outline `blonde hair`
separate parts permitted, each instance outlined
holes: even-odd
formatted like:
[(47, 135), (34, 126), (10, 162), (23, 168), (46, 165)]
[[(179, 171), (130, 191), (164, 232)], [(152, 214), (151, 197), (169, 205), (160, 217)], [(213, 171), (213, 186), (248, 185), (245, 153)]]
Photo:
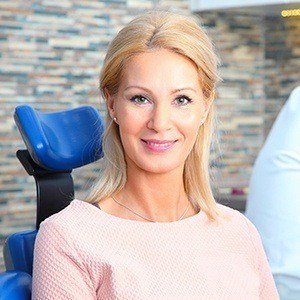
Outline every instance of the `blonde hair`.
[[(99, 88), (103, 99), (107, 99), (107, 91), (111, 95), (115, 95), (118, 91), (118, 87), (123, 75), (123, 70), (126, 60), (136, 54), (161, 49), (166, 49), (185, 56), (196, 64), (199, 74), (199, 78), (206, 99), (213, 97), (216, 83), (220, 78), (217, 72), (217, 68), (219, 61), (217, 56), (213, 49), (212, 43), (205, 32), (193, 18), (167, 11), (154, 9), (143, 13), (135, 18), (122, 29), (110, 43), (101, 72)], [(214, 114), (214, 103), (212, 103), (204, 123), (200, 128), (193, 148), (185, 161), (183, 176), (185, 190), (194, 208), (198, 211), (202, 209), (212, 221), (222, 215), (215, 201), (210, 184), (209, 163), (210, 148), (215, 129)], [(92, 203), (98, 202), (115, 194), (122, 190), (126, 182), (126, 162), (117, 124), (112, 119), (107, 110), (106, 120), (107, 126), (103, 135), (103, 152), (101, 177), (91, 190), (85, 201)]]

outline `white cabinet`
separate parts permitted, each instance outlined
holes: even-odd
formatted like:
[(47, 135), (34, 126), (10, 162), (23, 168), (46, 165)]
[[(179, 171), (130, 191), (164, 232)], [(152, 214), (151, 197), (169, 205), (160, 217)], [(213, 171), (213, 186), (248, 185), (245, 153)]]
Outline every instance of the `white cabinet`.
[(231, 8), (237, 8), (256, 7), (280, 5), (284, 10), (284, 7), (290, 7), (291, 4), (296, 8), (300, 8), (300, 1), (292, 0), (224, 0), (190, 0), (189, 2), (190, 10), (196, 12), (196, 11), (215, 10), (219, 10)]

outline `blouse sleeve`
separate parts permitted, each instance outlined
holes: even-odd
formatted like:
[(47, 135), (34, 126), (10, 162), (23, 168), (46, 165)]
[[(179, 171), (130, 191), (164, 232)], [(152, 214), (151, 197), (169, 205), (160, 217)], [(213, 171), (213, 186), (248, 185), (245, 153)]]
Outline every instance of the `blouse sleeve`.
[(245, 218), (250, 234), (256, 253), (256, 263), (260, 278), (260, 298), (258, 299), (265, 300), (275, 300), (279, 299), (278, 291), (277, 291), (274, 279), (269, 264), (262, 242), (260, 235), (254, 224), (245, 217)]
[(70, 246), (72, 244), (67, 242), (69, 241), (63, 236), (64, 231), (62, 228), (58, 228), (50, 222), (44, 221), (41, 224), (35, 240), (33, 262), (32, 295), (32, 300), (41, 300), (54, 299), (58, 300), (63, 299), (81, 300), (84, 299), (89, 300), (96, 299), (96, 294), (90, 277), (87, 271), (78, 257), (76, 250)]

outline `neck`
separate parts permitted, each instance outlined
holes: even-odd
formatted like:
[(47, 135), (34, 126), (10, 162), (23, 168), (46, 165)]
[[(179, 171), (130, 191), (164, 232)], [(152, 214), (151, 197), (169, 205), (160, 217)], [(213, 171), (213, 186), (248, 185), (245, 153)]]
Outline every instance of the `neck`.
[[(127, 180), (124, 189), (119, 193), (118, 198), (120, 202), (137, 212), (148, 217), (148, 218), (162, 222), (170, 222), (178, 220), (185, 210), (188, 204), (188, 197), (184, 189), (183, 178), (183, 167), (175, 169), (167, 173), (150, 173), (135, 167), (128, 166), (127, 171)], [(190, 206), (185, 216), (187, 217), (192, 210)]]

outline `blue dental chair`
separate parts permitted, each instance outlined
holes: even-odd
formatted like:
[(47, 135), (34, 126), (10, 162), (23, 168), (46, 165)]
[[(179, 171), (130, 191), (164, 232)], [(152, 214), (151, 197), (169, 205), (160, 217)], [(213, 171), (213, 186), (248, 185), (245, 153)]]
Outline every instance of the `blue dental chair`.
[(72, 170), (93, 162), (102, 157), (102, 135), (104, 131), (104, 122), (96, 109), (90, 106), (83, 106), (73, 109), (54, 112), (40, 112), (28, 105), (21, 105), (16, 108), (14, 118), (26, 146), (27, 150), (18, 150), (16, 155), (28, 174), (35, 177), (37, 192), (37, 206), (36, 229), (14, 233), (6, 239), (3, 251), (6, 271), (0, 274), (0, 300), (16, 300), (31, 299), (31, 290), (34, 243), (41, 221), (67, 207), (74, 198), (74, 186), (71, 174)]

